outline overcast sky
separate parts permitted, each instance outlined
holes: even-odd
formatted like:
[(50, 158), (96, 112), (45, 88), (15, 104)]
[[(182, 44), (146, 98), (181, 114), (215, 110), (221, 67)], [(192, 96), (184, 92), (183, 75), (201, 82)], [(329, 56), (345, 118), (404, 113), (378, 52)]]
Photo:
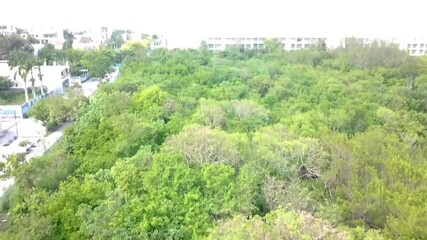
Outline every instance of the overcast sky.
[(409, 36), (418, 37), (427, 36), (427, 0), (415, 0), (296, 0), (292, 1), (284, 0), (248, 0), (244, 1), (228, 0), (121, 0), (117, 1), (101, 0), (1, 0), (0, 22), (25, 27), (29, 26), (58, 27), (83, 27), (105, 25), (115, 28), (127, 28), (164, 35), (175, 41), (191, 43), (195, 42), (199, 43), (202, 37), (220, 35), (279, 35), (288, 36), (294, 34), (323, 35), (327, 36), (342, 35), (353, 35), (383, 37), (402, 37)]

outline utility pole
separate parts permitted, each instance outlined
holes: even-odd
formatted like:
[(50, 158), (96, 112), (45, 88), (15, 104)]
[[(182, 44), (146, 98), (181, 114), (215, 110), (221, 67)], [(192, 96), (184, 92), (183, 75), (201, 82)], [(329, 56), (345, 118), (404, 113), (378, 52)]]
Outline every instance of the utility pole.
[(16, 110), (14, 110), (15, 125), (16, 129), (16, 140), (18, 137), (18, 128), (17, 121)]

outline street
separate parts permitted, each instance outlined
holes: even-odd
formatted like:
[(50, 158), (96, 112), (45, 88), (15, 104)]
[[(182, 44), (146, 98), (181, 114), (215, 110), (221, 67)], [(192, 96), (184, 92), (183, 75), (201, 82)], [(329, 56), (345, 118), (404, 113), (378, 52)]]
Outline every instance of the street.
[[(35, 147), (31, 148), (30, 153), (26, 155), (26, 161), (30, 161), (34, 157), (40, 157), (62, 137), (64, 130), (72, 123), (66, 123), (58, 129), (47, 136), (45, 136), (45, 127), (43, 127), (39, 121), (29, 118), (31, 119), (15, 119), (7, 119), (0, 119), (2, 124), (3, 130), (7, 129), (4, 136), (0, 137), (0, 161), (4, 162), (6, 160), (1, 156), (21, 152), (25, 152), (25, 148), (19, 146), (19, 142), (26, 140), (34, 143), (40, 140)], [(87, 97), (91, 97), (97, 89), (100, 82), (94, 79), (90, 79), (82, 84), (82, 93)], [(14, 182), (13, 179), (0, 180), (0, 198), (4, 193)], [(119, 73), (118, 68), (117, 70), (110, 74), (110, 83), (115, 81), (118, 77)], [(18, 140), (13, 140), (16, 136)], [(10, 144), (7, 146), (2, 146), (5, 144)]]
[[(30, 153), (25, 156), (26, 161), (30, 161), (33, 157), (40, 157), (62, 137), (64, 130), (72, 123), (66, 123), (57, 130), (45, 137), (39, 137), (37, 138), (41, 140), (40, 141), (35, 147), (31, 149)], [(8, 188), (14, 183), (14, 179), (8, 179), (0, 181), (0, 198)], [(0, 153), (4, 154), (7, 150), (5, 150), (9, 148), (4, 147), (0, 147)], [(0, 161), (4, 162), (6, 160), (0, 157)], [(17, 145), (19, 141), (14, 141)], [(26, 120), (30, 120), (28, 119), (23, 119)], [(12, 147), (14, 146), (9, 146)]]

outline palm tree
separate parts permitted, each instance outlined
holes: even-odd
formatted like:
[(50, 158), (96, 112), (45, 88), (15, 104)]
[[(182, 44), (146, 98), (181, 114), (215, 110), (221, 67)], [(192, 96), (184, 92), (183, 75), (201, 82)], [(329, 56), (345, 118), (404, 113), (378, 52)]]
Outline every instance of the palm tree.
[(10, 56), (9, 65), (11, 68), (18, 67), (17, 71), (15, 72), (14, 79), (16, 81), (17, 74), (19, 75), (22, 80), (24, 84), (24, 90), (26, 102), (28, 102), (29, 101), (27, 85), (27, 78), (28, 74), (31, 70), (32, 66), (31, 62), (33, 57), (32, 54), (22, 50), (11, 51)]
[(36, 98), (35, 85), (36, 78), (35, 80), (33, 73), (33, 68), (35, 64), (35, 61), (33, 60), (28, 62), (28, 66), (30, 69), (31, 79), (30, 77), (32, 91), (33, 95), (33, 98)]
[(38, 69), (38, 75), (40, 82), (41, 91), (41, 95), (44, 95), (43, 82), (43, 76), (41, 71), (41, 67), (44, 63), (45, 60), (42, 58), (37, 58), (35, 63)]

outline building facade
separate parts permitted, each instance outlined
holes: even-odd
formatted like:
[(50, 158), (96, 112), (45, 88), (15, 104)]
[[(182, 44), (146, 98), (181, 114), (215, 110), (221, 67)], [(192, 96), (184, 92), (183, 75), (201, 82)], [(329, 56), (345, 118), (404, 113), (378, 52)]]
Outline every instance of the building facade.
[[(42, 83), (39, 79), (39, 69), (35, 66), (32, 70), (35, 81), (35, 87), (41, 87), (42, 84), (49, 92), (53, 92), (56, 94), (60, 94), (64, 93), (64, 90), (69, 87), (70, 83), (70, 70), (68, 65), (57, 65), (49, 66), (45, 65), (40, 67), (40, 71), (42, 75)], [(27, 88), (31, 87), (31, 73), (29, 73), (24, 84), (24, 79), (21, 78), (17, 72), (19, 67), (9, 68), (7, 61), (0, 61), (0, 76), (8, 77), (14, 84), (13, 88), (23, 89), (26, 84)]]
[(318, 44), (328, 39), (324, 37), (301, 37), (274, 37), (272, 38), (260, 37), (211, 37), (206, 39), (205, 41), (208, 49), (214, 51), (221, 51), (225, 49), (230, 46), (237, 45), (246, 50), (261, 49), (265, 48), (265, 41), (268, 39), (274, 40), (279, 42), (284, 50), (291, 51), (297, 50), (308, 49), (314, 47)]
[(427, 49), (427, 38), (419, 37), (421, 38), (411, 38), (403, 39), (400, 43), (400, 48), (407, 51), (410, 55), (415, 56), (422, 56), (426, 55)]
[(0, 25), (0, 35), (7, 36), (11, 35), (15, 33), (16, 33), (16, 28), (14, 26), (10, 25)]
[(326, 37), (322, 36), (318, 37), (312, 36), (297, 36), (293, 37), (275, 37), (271, 38), (261, 37), (209, 37), (204, 40), (208, 49), (212, 51), (222, 51), (231, 46), (239, 46), (245, 50), (260, 49), (265, 48), (265, 41), (268, 39), (274, 40), (279, 42), (284, 50), (289, 51), (309, 49), (323, 43), (327, 49), (334, 49), (340, 47), (345, 48), (348, 44), (355, 43), (361, 44), (365, 47), (370, 47), (376, 41), (381, 41), (387, 44), (395, 44), (402, 50), (406, 50), (410, 56), (422, 56), (427, 54), (427, 38), (384, 38), (362, 37)]

